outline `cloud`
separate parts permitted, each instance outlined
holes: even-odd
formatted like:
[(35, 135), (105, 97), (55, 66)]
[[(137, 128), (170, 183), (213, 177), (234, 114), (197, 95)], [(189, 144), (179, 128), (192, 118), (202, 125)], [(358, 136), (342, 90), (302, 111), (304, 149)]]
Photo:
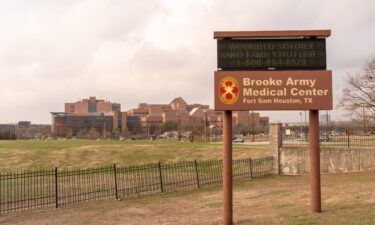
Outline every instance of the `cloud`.
[[(370, 57), (375, 54), (375, 15), (371, 11), (375, 5), (372, 1), (364, 1), (360, 4), (356, 1), (296, 1), (292, 0), (268, 1), (257, 1), (241, 0), (228, 2), (223, 0), (187, 1), (159, 0), (128, 1), (106, 0), (58, 1), (38, 1), (4, 1), (0, 3), (0, 102), (0, 123), (15, 122), (19, 120), (30, 120), (36, 123), (50, 123), (49, 111), (63, 111), (63, 103), (74, 101), (94, 95), (98, 97), (121, 103), (123, 111), (134, 107), (140, 102), (163, 103), (171, 101), (174, 97), (181, 96), (189, 102), (194, 102), (213, 105), (213, 72), (216, 68), (216, 43), (213, 39), (213, 30), (268, 30), (291, 29), (332, 29), (332, 36), (327, 41), (328, 67), (334, 71), (335, 98), (339, 97), (340, 90), (344, 84), (342, 77), (349, 71), (356, 71)], [(294, 120), (295, 116), (285, 113), (265, 112), (273, 116), (273, 120)]]

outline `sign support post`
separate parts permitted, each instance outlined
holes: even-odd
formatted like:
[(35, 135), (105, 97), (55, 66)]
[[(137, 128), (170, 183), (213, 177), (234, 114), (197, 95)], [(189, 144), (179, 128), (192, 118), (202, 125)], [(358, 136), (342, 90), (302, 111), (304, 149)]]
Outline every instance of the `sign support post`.
[(232, 204), (233, 206), (232, 177), (232, 111), (227, 110), (224, 111), (223, 128), (223, 225), (233, 225), (233, 209)]
[(320, 172), (320, 158), (319, 135), (319, 110), (309, 110), (309, 117), (310, 147), (310, 175), (311, 197), (311, 212), (321, 213), (321, 195)]

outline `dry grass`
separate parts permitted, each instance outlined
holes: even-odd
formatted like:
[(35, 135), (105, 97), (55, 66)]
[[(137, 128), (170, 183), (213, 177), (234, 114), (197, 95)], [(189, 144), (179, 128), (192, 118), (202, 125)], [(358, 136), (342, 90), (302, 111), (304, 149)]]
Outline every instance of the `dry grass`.
[[(222, 143), (188, 142), (183, 142), (163, 140), (153, 141), (97, 141), (77, 140), (55, 141), (51, 141), (0, 141), (0, 171), (8, 171), (25, 170), (41, 168), (50, 168), (57, 167), (61, 169), (86, 168), (110, 165), (114, 163), (124, 165), (155, 162), (159, 161), (163, 162), (170, 161), (197, 160), (220, 159), (222, 156)], [(240, 144), (234, 145), (233, 158), (258, 157), (269, 156), (268, 145), (251, 145)]]
[[(234, 220), (236, 224), (375, 224), (375, 172), (361, 173), (326, 175), (322, 175), (322, 196), (323, 214), (314, 214), (309, 211), (309, 180), (307, 176), (289, 177), (281, 177), (277, 176), (236, 183), (234, 190)], [(61, 209), (49, 209), (30, 211), (0, 217), (0, 223), (7, 224), (92, 224), (215, 224), (221, 224), (222, 199), (220, 186), (196, 190), (150, 196), (137, 199), (127, 199), (120, 201), (113, 200), (83, 204)]]

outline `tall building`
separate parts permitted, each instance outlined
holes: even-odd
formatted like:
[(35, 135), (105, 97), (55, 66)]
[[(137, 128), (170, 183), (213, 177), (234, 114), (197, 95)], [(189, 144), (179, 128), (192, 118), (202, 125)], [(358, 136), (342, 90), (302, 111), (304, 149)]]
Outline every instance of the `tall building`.
[(269, 117), (259, 117), (259, 123), (261, 124), (259, 124), (262, 131), (266, 133), (268, 133), (269, 127), (268, 128), (269, 122)]
[(51, 125), (52, 134), (58, 136), (76, 135), (80, 133), (83, 134), (87, 134), (91, 132), (97, 132), (101, 135), (105, 136), (111, 132), (117, 131), (120, 132), (126, 132), (127, 128), (127, 117), (126, 112), (121, 112), (121, 105), (117, 103), (112, 103), (108, 101), (100, 100), (95, 97), (90, 97), (89, 99), (85, 99), (72, 103), (65, 103), (65, 112), (51, 112), (52, 116), (52, 127)]
[[(215, 111), (207, 105), (199, 104), (188, 104), (185, 100), (180, 97), (175, 98), (168, 104), (154, 104), (140, 103), (137, 108), (130, 109), (126, 112), (121, 112), (121, 105), (117, 103), (96, 99), (94, 96), (74, 103), (65, 103), (65, 112), (51, 112), (52, 116), (52, 134), (59, 136), (75, 136), (82, 133), (86, 134), (92, 131), (97, 132), (104, 136), (111, 132), (117, 131), (126, 134), (161, 134), (164, 124), (168, 123), (172, 126), (177, 126), (179, 130), (189, 130), (199, 128), (198, 130), (217, 129), (221, 130), (223, 126), (223, 113), (219, 111)], [(248, 111), (235, 111), (233, 114), (233, 125), (265, 127), (268, 125), (269, 117), (260, 117), (259, 113), (252, 113)]]
[[(132, 117), (133, 121), (135, 117), (139, 118), (139, 129), (149, 133), (150, 126), (151, 127), (160, 131), (163, 124), (167, 122), (173, 122), (177, 124), (179, 128), (201, 127), (222, 128), (223, 126), (223, 112), (211, 110), (208, 105), (196, 104), (188, 104), (185, 100), (180, 97), (177, 97), (168, 104), (152, 104), (142, 103), (136, 108), (127, 111), (128, 117)], [(252, 126), (253, 124), (261, 129), (267, 130), (269, 119), (268, 117), (260, 117), (260, 113), (252, 113), (248, 111), (235, 111), (233, 114), (233, 122), (234, 126), (240, 124), (244, 126)], [(131, 130), (129, 126), (127, 127)], [(134, 129), (134, 122), (133, 127)]]
[[(254, 113), (247, 111), (235, 111), (232, 113), (233, 119), (233, 125), (237, 125), (242, 124), (240, 125), (250, 126), (254, 125), (255, 126), (259, 126), (261, 123), (261, 118), (259, 113)], [(263, 121), (269, 121), (265, 119), (267, 118), (268, 120), (268, 117), (263, 117)]]
[[(194, 104), (191, 105), (187, 104), (185, 100), (180, 97), (174, 99), (168, 104), (149, 104), (143, 103), (139, 104), (137, 108), (131, 109), (127, 111), (128, 116), (136, 116), (140, 118), (140, 128), (143, 130), (147, 130), (151, 127), (160, 131), (163, 124), (167, 122), (173, 122), (177, 124), (179, 128), (186, 128), (190, 126), (202, 125), (207, 118), (207, 112), (210, 110), (208, 105)], [(216, 113), (211, 113), (208, 117), (217, 117)], [(216, 122), (222, 122), (216, 118), (212, 120)]]
[(327, 112), (322, 112), (322, 114), (320, 116), (320, 124), (326, 125), (330, 123), (331, 121), (331, 119), (330, 114), (326, 113)]

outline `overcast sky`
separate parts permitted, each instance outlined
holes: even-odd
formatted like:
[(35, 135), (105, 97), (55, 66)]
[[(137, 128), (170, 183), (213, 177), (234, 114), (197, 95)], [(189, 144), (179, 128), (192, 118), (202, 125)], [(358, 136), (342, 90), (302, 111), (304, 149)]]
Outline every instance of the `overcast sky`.
[[(276, 0), (272, 1), (200, 0), (183, 1), (171, 0), (115, 0), (111, 1), (101, 0), (51, 0), (0, 0), (0, 123), (16, 122), (20, 120), (29, 120), (33, 123), (50, 123), (50, 112), (64, 111), (64, 102), (72, 102), (92, 96), (120, 103), (123, 111), (136, 107), (139, 102), (156, 103), (169, 103), (174, 97), (181, 96), (189, 103), (213, 104), (213, 72), (216, 68), (216, 42), (213, 38), (213, 31), (248, 30), (316, 29), (332, 29), (332, 36), (327, 39), (328, 68), (333, 70), (334, 102), (338, 101), (346, 74), (359, 70), (368, 59), (375, 56), (375, 1), (371, 0), (354, 1), (336, 0)], [(263, 115), (271, 115), (271, 120), (290, 121), (300, 121), (299, 112), (262, 112)], [(334, 119), (344, 119), (341, 112), (334, 110), (331, 114)]]

